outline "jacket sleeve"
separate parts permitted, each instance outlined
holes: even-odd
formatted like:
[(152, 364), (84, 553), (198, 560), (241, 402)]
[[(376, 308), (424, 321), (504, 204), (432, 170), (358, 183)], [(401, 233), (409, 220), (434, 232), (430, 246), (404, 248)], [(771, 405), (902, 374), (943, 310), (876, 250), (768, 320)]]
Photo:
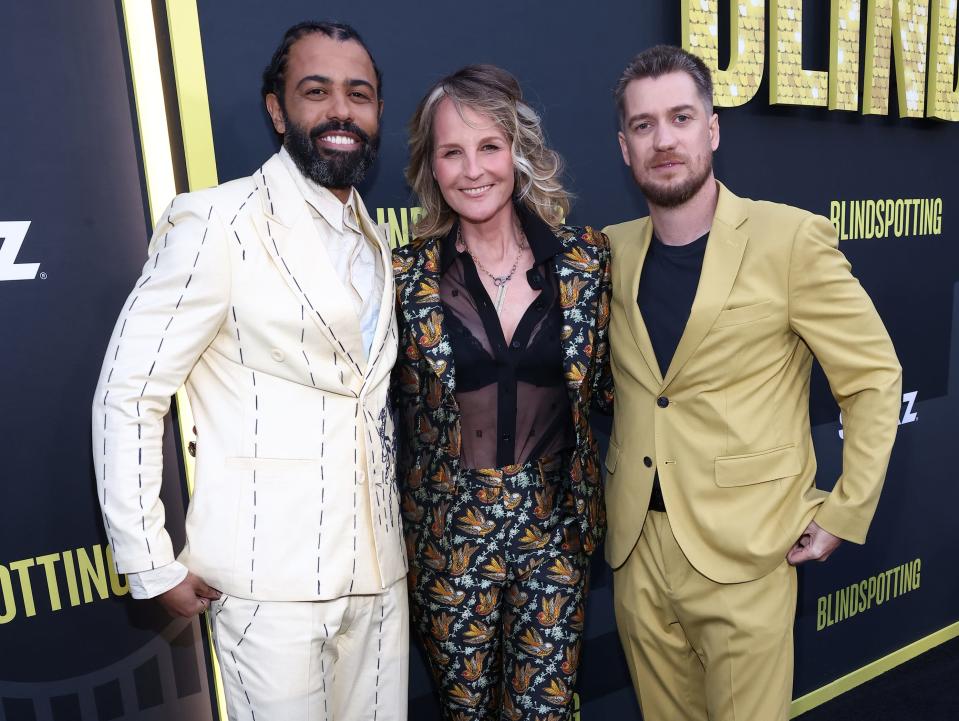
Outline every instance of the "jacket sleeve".
[(164, 213), (151, 241), (148, 259), (119, 316), (107, 350), (93, 404), (93, 454), (99, 497), (108, 538), (120, 573), (135, 573), (156, 568), (174, 561), (171, 540), (164, 527), (165, 515), (161, 500), (163, 419), (170, 407), (172, 394), (181, 386), (204, 350), (209, 346), (227, 315), (230, 293), (230, 262), (225, 231), (211, 206), (192, 194), (176, 198)]
[(901, 369), (889, 336), (870, 299), (850, 270), (850, 265), (838, 248), (838, 240), (833, 226), (822, 216), (810, 216), (801, 222), (794, 239), (789, 274), (789, 316), (792, 329), (803, 339), (823, 368), (833, 395), (841, 408), (844, 427), (842, 474), (815, 517), (817, 523), (832, 534), (852, 542), (863, 543), (876, 508), (896, 433), (901, 402)]

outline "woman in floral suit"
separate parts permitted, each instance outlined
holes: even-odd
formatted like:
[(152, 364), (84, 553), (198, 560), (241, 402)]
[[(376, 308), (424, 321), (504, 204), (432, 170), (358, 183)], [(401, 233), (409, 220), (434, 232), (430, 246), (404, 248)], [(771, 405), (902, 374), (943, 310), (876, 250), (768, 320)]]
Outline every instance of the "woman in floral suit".
[(411, 160), (406, 175), (426, 212), (415, 228), (417, 240), (393, 254), (402, 344), (393, 382), (399, 407), (399, 478), (411, 571), (409, 575), (414, 622), (428, 656), (448, 720), (501, 719), (569, 719), (581, 645), (590, 554), (604, 538), (605, 518), (597, 449), (589, 424), (589, 407), (605, 381), (609, 303), (608, 239), (593, 229), (561, 225), (570, 204), (560, 182), (561, 158), (546, 147), (537, 114), (523, 101), (519, 83), (508, 72), (489, 65), (468, 66), (438, 82), (423, 98), (411, 122)]

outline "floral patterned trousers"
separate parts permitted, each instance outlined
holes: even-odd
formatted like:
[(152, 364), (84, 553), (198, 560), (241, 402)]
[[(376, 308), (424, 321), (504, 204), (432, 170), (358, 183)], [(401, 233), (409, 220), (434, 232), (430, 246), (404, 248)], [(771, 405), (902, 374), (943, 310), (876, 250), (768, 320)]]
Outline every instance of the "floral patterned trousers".
[(546, 458), (519, 466), (461, 471), (456, 498), (446, 515), (445, 537), (449, 550), (446, 558), (425, 557), (411, 575), (412, 616), (439, 690), (444, 713), (450, 721), (565, 721), (570, 718), (581, 644), (589, 569), (588, 556), (581, 550), (574, 502), (564, 482), (569, 465), (562, 458)]

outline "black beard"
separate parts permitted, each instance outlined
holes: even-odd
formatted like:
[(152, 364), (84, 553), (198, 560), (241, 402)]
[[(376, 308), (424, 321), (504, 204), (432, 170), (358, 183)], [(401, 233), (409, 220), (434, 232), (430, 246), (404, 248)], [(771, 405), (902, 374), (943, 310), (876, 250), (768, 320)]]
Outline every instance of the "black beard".
[[(330, 121), (316, 126), (308, 131), (290, 120), (284, 111), (286, 130), (284, 137), (284, 146), (302, 174), (317, 184), (327, 188), (344, 189), (360, 183), (364, 178), (376, 159), (380, 138), (379, 132), (371, 136), (351, 122)], [(326, 132), (339, 130), (351, 133), (360, 138), (361, 148), (354, 151), (337, 151), (321, 149), (316, 146), (315, 140)]]
[(678, 185), (668, 186), (662, 186), (651, 182), (647, 183), (637, 179), (637, 184), (649, 204), (664, 208), (674, 208), (684, 204), (698, 192), (705, 184), (712, 172), (712, 160), (710, 156), (702, 172), (689, 178), (684, 182)]

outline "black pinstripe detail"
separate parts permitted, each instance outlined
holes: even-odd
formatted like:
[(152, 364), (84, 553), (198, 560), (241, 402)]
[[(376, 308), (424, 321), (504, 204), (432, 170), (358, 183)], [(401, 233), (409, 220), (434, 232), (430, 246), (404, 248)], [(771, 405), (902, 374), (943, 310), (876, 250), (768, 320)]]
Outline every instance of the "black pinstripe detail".
[(234, 649), (230, 650), (230, 655), (233, 661), (239, 683), (250, 710), (251, 717), (251, 721), (255, 721), (255, 711), (247, 689), (244, 683), (241, 670), (236, 655), (236, 650), (238, 650), (253, 624), (253, 619), (257, 614), (260, 608), (260, 604), (257, 604), (250, 621), (245, 628)]
[(320, 504), (319, 525), (317, 547), (317, 596), (321, 595), (321, 555), (324, 517), (325, 513), (325, 473), (324, 469), (325, 463), (326, 404), (326, 396), (321, 396), (321, 441), (320, 464), (320, 479), (321, 483), (320, 496)]
[(374, 691), (374, 698), (373, 721), (376, 721), (379, 707), (379, 692), (380, 678), (382, 666), (383, 636), (383, 627), (385, 616), (385, 603), (384, 596), (388, 594), (381, 594), (379, 597), (381, 607), (380, 612), (380, 619), (378, 629), (376, 668), (376, 677)]
[(272, 235), (271, 223), (267, 219), (266, 224), (269, 237), (273, 246), (276, 256), (280, 261), (284, 269), (295, 285), (312, 311), (314, 312), (321, 323), (327, 330), (334, 341), (340, 348), (358, 373), (362, 376), (363, 371), (336, 335), (332, 327), (326, 322), (321, 313), (317, 310), (303, 290), (295, 276), (291, 271), (282, 254), (280, 253), (276, 242)]
[[(147, 554), (150, 558), (151, 568), (155, 568), (155, 562), (152, 556), (152, 550), (145, 523), (145, 507), (143, 497), (143, 442), (142, 423), (137, 422), (137, 430), (138, 504), (141, 511), (141, 529)], [(165, 336), (171, 327), (175, 316), (171, 314), (162, 332), (147, 375), (148, 379), (152, 377), (165, 341)], [(108, 497), (106, 488), (108, 467), (107, 462), (108, 446), (104, 435), (102, 470), (104, 487), (103, 502), (105, 510)], [(208, 210), (207, 223), (201, 238), (200, 246), (193, 263), (193, 269), (197, 266), (206, 237), (213, 209), (212, 204)], [(137, 419), (141, 418), (140, 404), (146, 395), (149, 379), (143, 385), (135, 407)], [(106, 404), (109, 394), (109, 388), (103, 397), (104, 433), (108, 427), (108, 413)], [(152, 281), (152, 273), (142, 280), (137, 287), (138, 291), (144, 288)], [(192, 278), (192, 272), (184, 285), (184, 291), (176, 305), (178, 309)], [(124, 317), (118, 337), (122, 340), (126, 330), (128, 318)], [(157, 270), (162, 250), (157, 250), (154, 259), (153, 268)], [(140, 296), (135, 294), (127, 309), (127, 313), (131, 312)], [(165, 221), (171, 226), (175, 227), (172, 217), (173, 202)], [(112, 366), (107, 377), (107, 384), (111, 383), (116, 366)], [(163, 236), (163, 249), (168, 248), (169, 230)], [(120, 343), (118, 343), (113, 356), (114, 364), (119, 357)], [(110, 533), (110, 542), (116, 552), (115, 537)], [(106, 525), (109, 531), (111, 526), (107, 520)]]

